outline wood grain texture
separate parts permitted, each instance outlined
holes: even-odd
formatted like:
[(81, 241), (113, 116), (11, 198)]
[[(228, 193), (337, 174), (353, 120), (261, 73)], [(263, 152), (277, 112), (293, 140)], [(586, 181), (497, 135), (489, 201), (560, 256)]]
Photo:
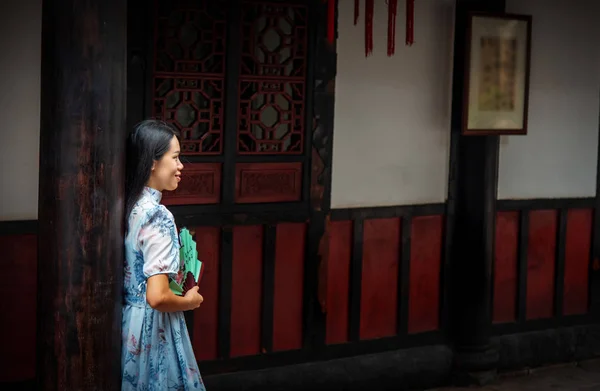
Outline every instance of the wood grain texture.
[(123, 253), (124, 149), (125, 144), (127, 3), (119, 0), (52, 0), (43, 2), (40, 166), (39, 195), (38, 324), (37, 366), (38, 390), (120, 390), (121, 320)]

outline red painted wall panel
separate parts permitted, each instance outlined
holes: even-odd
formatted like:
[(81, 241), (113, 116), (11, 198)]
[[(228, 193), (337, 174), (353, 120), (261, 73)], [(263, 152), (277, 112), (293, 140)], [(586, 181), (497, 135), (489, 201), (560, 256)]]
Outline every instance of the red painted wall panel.
[(408, 333), (415, 333), (435, 330), (439, 328), (439, 314), (440, 278), (443, 230), (444, 216), (422, 216), (413, 218), (411, 226), (410, 286), (409, 293), (409, 306)]
[(333, 344), (348, 342), (349, 281), (350, 265), (352, 246), (352, 236), (353, 223), (350, 221), (336, 221), (328, 224), (328, 244), (326, 266), (326, 309), (326, 344)]
[(230, 352), (231, 357), (259, 354), (261, 350), (260, 343), (261, 321), (262, 275), (263, 226), (238, 226), (233, 228), (232, 296), (231, 311)]
[(300, 349), (302, 345), (302, 332), (304, 264), (306, 229), (306, 223), (284, 223), (277, 225), (275, 257), (274, 303), (273, 324), (273, 351)]
[(400, 218), (390, 218), (388, 219), (373, 219), (364, 221), (361, 291), (360, 334), (360, 339), (371, 339), (395, 335), (397, 322), (397, 288), (400, 247)]
[(557, 218), (557, 210), (536, 210), (530, 212), (529, 217), (528, 249), (527, 256), (527, 308), (526, 315), (527, 319), (551, 318), (553, 314), (554, 304), (554, 288), (556, 248)]
[(568, 211), (567, 218), (566, 243), (565, 253), (564, 276), (563, 313), (567, 315), (583, 314), (588, 312), (588, 303), (589, 267), (592, 233), (593, 211), (590, 209), (576, 209)]
[(504, 323), (516, 321), (516, 312), (518, 281), (518, 256), (519, 234), (519, 211), (497, 212), (495, 242), (494, 279), (493, 306), (493, 323)]
[(0, 326), (2, 366), (0, 364), (0, 382), (15, 382), (33, 379), (35, 375), (36, 345), (36, 304), (37, 282), (37, 235), (10, 235), (8, 236), (0, 236), (0, 248), (2, 252), (0, 259), (0, 275), (2, 279), (0, 286), (0, 297), (4, 297), (2, 310), (3, 314)]
[(217, 358), (218, 322), (218, 298), (219, 276), (220, 250), (220, 230), (216, 227), (200, 227), (195, 229), (195, 239), (197, 244), (198, 256), (203, 263), (204, 272), (202, 278), (199, 284), (199, 291), (204, 299), (203, 303), (200, 308), (194, 311), (193, 334), (193, 346), (197, 360), (209, 360)]

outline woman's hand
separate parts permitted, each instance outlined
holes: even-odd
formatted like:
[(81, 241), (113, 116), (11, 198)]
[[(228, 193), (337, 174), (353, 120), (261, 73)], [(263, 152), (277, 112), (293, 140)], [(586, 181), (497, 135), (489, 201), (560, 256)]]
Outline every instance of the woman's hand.
[(190, 307), (190, 311), (199, 307), (203, 301), (203, 297), (198, 293), (199, 289), (197, 285), (188, 290), (186, 293), (184, 297), (189, 301)]

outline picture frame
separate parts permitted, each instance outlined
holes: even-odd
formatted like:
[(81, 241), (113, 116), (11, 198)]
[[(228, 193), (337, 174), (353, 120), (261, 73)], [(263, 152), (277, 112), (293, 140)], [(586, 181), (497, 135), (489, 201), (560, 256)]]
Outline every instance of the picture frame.
[(476, 135), (527, 135), (527, 129), (531, 51), (531, 41), (532, 19), (531, 15), (499, 14), (472, 12), (468, 14), (466, 47), (462, 125), (462, 134), (467, 136)]

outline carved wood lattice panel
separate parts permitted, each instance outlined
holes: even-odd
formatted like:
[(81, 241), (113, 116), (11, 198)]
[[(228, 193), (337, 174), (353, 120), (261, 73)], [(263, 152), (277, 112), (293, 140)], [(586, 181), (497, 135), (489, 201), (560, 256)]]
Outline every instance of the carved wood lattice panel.
[[(213, 0), (155, 0), (154, 49), (151, 96), (153, 117), (167, 121), (179, 129), (182, 136), (182, 155), (190, 156), (191, 164), (186, 164), (180, 189), (163, 197), (164, 203), (173, 205), (221, 203), (221, 183), (227, 204), (294, 202), (302, 201), (303, 166), (307, 153), (305, 145), (307, 134), (306, 116), (308, 29), (308, 7), (304, 4), (248, 0), (241, 0), (241, 8), (230, 13), (233, 2)], [(227, 34), (230, 40), (239, 40), (240, 52), (227, 45)], [(238, 114), (226, 119), (225, 112)], [(236, 150), (224, 150), (229, 144)], [(227, 95), (231, 106), (225, 107)], [(235, 165), (234, 171), (227, 168)]]
[(305, 129), (305, 99), (307, 36), (307, 9), (304, 5), (245, 1), (242, 10), (242, 29), (240, 38), (242, 42), (242, 57), (240, 67), (238, 122), (238, 154), (302, 154)]
[(182, 153), (186, 155), (217, 155), (222, 153), (223, 145), (225, 62), (226, 24), (225, 10), (221, 3), (216, 1), (182, 0), (158, 0), (156, 4), (154, 69), (153, 76), (153, 102), (152, 113), (153, 117), (165, 120), (178, 128), (182, 136)]

